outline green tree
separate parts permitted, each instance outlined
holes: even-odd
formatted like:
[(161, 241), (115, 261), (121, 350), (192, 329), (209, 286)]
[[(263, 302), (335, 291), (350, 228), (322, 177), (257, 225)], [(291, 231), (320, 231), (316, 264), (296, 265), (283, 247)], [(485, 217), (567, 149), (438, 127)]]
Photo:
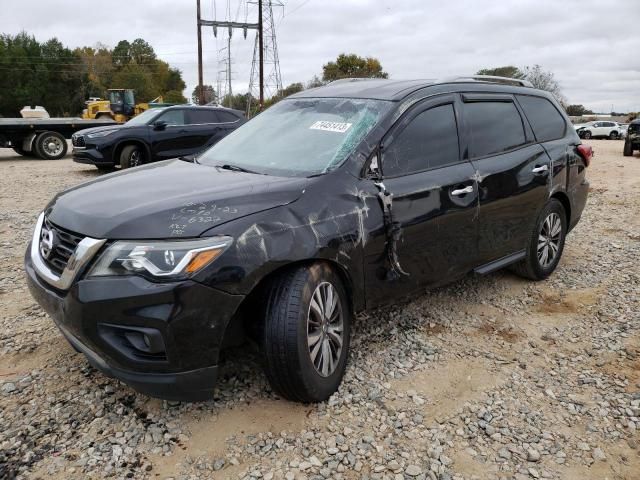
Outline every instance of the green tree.
[(383, 71), (380, 61), (372, 57), (361, 57), (355, 54), (340, 54), (337, 58), (335, 62), (329, 62), (323, 66), (323, 81), (328, 82), (343, 78), (388, 78), (388, 73)]
[[(214, 88), (210, 85), (203, 85), (204, 99), (204, 104), (208, 104), (217, 100), (217, 96)], [(199, 104), (200, 100), (199, 99), (200, 87), (201, 86), (197, 85), (192, 92), (191, 98), (193, 103)]]
[(575, 104), (571, 105), (567, 105), (566, 108), (566, 113), (571, 116), (581, 116), (587, 114), (592, 114), (594, 113), (590, 110), (585, 108), (583, 105), (579, 104)]
[(121, 67), (130, 63), (131, 59), (131, 44), (126, 40), (120, 40), (112, 52), (113, 64), (116, 66)]
[(510, 78), (523, 79), (525, 75), (518, 67), (512, 66), (504, 66), (502, 67), (498, 67), (492, 68), (482, 69), (477, 72), (477, 75), (485, 75), (506, 77)]
[(183, 96), (182, 90), (170, 90), (163, 94), (163, 99), (165, 103), (183, 104), (187, 103), (187, 99)]

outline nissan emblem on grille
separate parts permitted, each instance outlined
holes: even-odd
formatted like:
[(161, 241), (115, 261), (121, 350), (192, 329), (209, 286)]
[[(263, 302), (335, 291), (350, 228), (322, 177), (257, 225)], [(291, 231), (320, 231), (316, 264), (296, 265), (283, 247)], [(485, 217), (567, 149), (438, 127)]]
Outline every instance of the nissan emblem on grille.
[(44, 259), (48, 259), (52, 252), (54, 248), (55, 244), (55, 231), (51, 230), (44, 226), (41, 231), (40, 246), (40, 253)]

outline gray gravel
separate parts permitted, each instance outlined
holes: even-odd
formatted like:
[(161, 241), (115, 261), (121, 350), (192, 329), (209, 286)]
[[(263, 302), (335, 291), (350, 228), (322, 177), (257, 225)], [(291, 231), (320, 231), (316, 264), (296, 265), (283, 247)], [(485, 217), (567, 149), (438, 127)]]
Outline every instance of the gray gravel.
[(487, 277), (471, 277), (398, 305), (360, 315), (355, 326), (352, 354), (343, 386), (329, 401), (318, 405), (297, 405), (280, 400), (270, 391), (255, 352), (245, 348), (230, 352), (214, 399), (199, 405), (150, 399), (97, 372), (67, 345), (51, 322), (30, 297), (23, 278), (22, 258), (36, 215), (50, 197), (63, 188), (96, 177), (98, 172), (70, 161), (47, 162), (23, 160), (0, 153), (0, 312), (0, 478), (109, 478), (386, 479), (637, 479), (640, 471), (640, 206), (640, 157), (623, 158), (621, 141), (592, 141), (598, 155), (589, 170), (592, 190), (585, 216), (569, 238), (559, 270), (547, 281), (534, 284), (502, 271)]

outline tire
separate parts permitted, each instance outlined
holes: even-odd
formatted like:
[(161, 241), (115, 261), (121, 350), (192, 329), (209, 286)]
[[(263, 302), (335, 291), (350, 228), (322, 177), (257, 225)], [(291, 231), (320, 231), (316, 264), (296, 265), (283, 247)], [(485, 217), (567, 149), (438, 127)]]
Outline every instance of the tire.
[(136, 145), (126, 145), (122, 150), (120, 154), (120, 167), (123, 169), (139, 166), (145, 163), (144, 160), (144, 151), (140, 146)]
[(592, 136), (592, 135), (590, 131), (586, 131), (582, 134), (582, 138), (586, 139), (590, 139)]
[(30, 158), (36, 158), (36, 153), (34, 152), (28, 152), (24, 150), (20, 147), (15, 146), (11, 148), (18, 154), (25, 157)]
[[(351, 312), (346, 292), (340, 278), (328, 264), (316, 263), (289, 270), (274, 279), (267, 290), (264, 320), (260, 337), (266, 375), (274, 391), (288, 400), (307, 403), (324, 401), (337, 390), (345, 372), (349, 348), (351, 319)], [(338, 297), (327, 320), (317, 300), (329, 297), (329, 292)], [(341, 333), (341, 342), (337, 341)]]
[(630, 141), (626, 140), (624, 144), (623, 151), (623, 155), (626, 156), (632, 156), (633, 154), (633, 150), (632, 145)]
[[(545, 206), (539, 215), (534, 228), (527, 243), (525, 259), (513, 265), (512, 270), (520, 276), (533, 280), (542, 280), (548, 277), (556, 268), (562, 255), (567, 231), (567, 217), (564, 207), (561, 202), (552, 198)], [(545, 261), (544, 248), (550, 255), (553, 251), (554, 257)], [(558, 223), (561, 229), (557, 235), (552, 235)], [(543, 236), (546, 244), (541, 247)], [(551, 234), (548, 233), (551, 226)]]
[(619, 137), (618, 132), (614, 131), (611, 131), (609, 135), (609, 139), (613, 140), (617, 140)]
[(62, 135), (56, 132), (48, 131), (37, 135), (34, 142), (34, 150), (38, 157), (43, 160), (55, 160), (63, 158), (66, 154), (68, 148), (66, 140)]

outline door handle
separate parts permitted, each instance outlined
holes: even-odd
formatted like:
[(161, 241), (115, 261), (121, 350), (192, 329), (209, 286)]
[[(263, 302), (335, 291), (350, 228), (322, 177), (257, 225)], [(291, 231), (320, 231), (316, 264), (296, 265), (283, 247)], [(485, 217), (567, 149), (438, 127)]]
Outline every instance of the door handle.
[(549, 168), (546, 164), (544, 165), (540, 166), (532, 169), (532, 173), (539, 173), (546, 172), (550, 169)]
[(471, 193), (473, 192), (473, 186), (467, 186), (467, 187), (460, 189), (453, 190), (450, 195), (459, 196)]

